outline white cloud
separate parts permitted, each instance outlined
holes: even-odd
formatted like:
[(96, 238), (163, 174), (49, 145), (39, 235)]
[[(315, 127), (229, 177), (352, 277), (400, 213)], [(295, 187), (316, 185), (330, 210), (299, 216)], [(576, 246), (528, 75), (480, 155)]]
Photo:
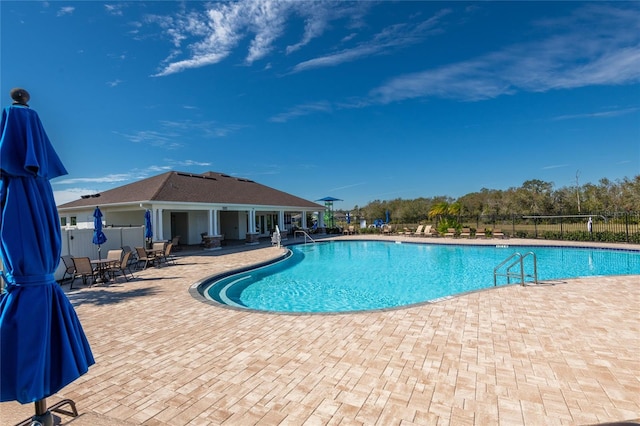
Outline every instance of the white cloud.
[(108, 175), (99, 177), (69, 178), (64, 178), (58, 179), (54, 181), (56, 185), (65, 185), (81, 183), (110, 183), (127, 181), (133, 178), (131, 174), (112, 174)]
[[(422, 22), (416, 23), (399, 24), (388, 26), (378, 33), (370, 40), (361, 43), (357, 46), (352, 48), (344, 49), (338, 52), (305, 61), (298, 64), (293, 68), (293, 73), (321, 67), (335, 66), (346, 62), (350, 62), (361, 58), (377, 54), (383, 54), (388, 53), (392, 49), (405, 47), (422, 41), (429, 34), (439, 32), (438, 25), (443, 17), (451, 13), (451, 9), (444, 9), (439, 11), (432, 17)], [(346, 38), (350, 39), (355, 36), (352, 34)]]
[(629, 108), (613, 110), (597, 112), (589, 113), (566, 115), (558, 116), (553, 118), (552, 120), (556, 121), (587, 118), (589, 119), (594, 118), (603, 118), (614, 117), (628, 114), (632, 113), (637, 112), (640, 108), (636, 107), (632, 107), (634, 108)]
[(60, 8), (57, 13), (56, 16), (61, 17), (59, 16), (71, 15), (75, 11), (75, 7), (70, 6), (66, 6)]
[(116, 3), (114, 4), (106, 4), (104, 5), (105, 9), (106, 12), (112, 15), (117, 16), (122, 16), (123, 14), (123, 10), (122, 10), (125, 5), (124, 3)]
[(107, 82), (107, 85), (110, 87), (115, 87), (119, 85), (119, 84), (123, 82), (122, 80), (118, 79), (115, 80)]
[(147, 17), (147, 23), (158, 24), (172, 41), (175, 50), (165, 59), (160, 70), (152, 76), (161, 77), (191, 69), (215, 64), (227, 58), (240, 44), (242, 40), (249, 38), (248, 50), (244, 60), (248, 66), (274, 52), (274, 42), (284, 34), (288, 19), (294, 16), (302, 16), (305, 20), (305, 30), (301, 41), (286, 48), (287, 54), (298, 50), (320, 35), (326, 30), (328, 21), (346, 17), (357, 19), (359, 11), (369, 7), (367, 3), (314, 2), (267, 0), (242, 0), (228, 3), (217, 2), (207, 3), (204, 13), (185, 12), (169, 17), (155, 15)]
[(269, 119), (269, 121), (281, 123), (289, 121), (290, 119), (319, 112), (324, 112), (326, 113), (332, 111), (331, 105), (327, 102), (315, 102), (296, 106), (292, 108), (288, 111), (274, 116)]
[(588, 6), (560, 22), (544, 22), (549, 26), (563, 28), (563, 32), (530, 43), (508, 46), (501, 50), (480, 57), (438, 68), (396, 77), (370, 92), (370, 101), (378, 103), (388, 103), (412, 98), (437, 97), (474, 101), (510, 94), (520, 91), (541, 92), (558, 89), (567, 89), (595, 85), (633, 84), (640, 82), (640, 12), (636, 9), (629, 9), (622, 13), (617, 9), (602, 5)]

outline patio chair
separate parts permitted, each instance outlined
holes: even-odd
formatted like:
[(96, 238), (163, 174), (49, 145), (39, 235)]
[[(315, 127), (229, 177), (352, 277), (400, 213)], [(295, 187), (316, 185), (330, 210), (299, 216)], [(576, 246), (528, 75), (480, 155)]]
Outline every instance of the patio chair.
[(158, 259), (155, 255), (147, 253), (143, 247), (136, 247), (137, 261), (137, 269), (139, 269), (141, 263), (144, 262), (144, 267), (141, 269), (146, 269), (149, 264), (155, 264)]
[(62, 277), (60, 281), (61, 283), (65, 281), (65, 279), (70, 278), (74, 278), (75, 268), (75, 266), (73, 260), (73, 256), (69, 255), (60, 256), (63, 263), (65, 270)]
[(107, 260), (111, 260), (115, 263), (119, 262), (120, 261), (122, 257), (123, 251), (122, 249), (115, 249), (113, 250), (109, 250), (107, 253)]
[(137, 260), (137, 253), (133, 251), (132, 250), (130, 246), (126, 245), (122, 247), (123, 253), (127, 253), (127, 252), (131, 253), (130, 257), (129, 258), (129, 265), (130, 269), (133, 266), (137, 265), (138, 261)]
[(91, 278), (94, 282), (89, 284), (90, 286), (95, 283), (98, 276), (98, 271), (92, 267), (91, 261), (89, 257), (73, 257), (74, 269), (74, 275), (70, 285), (70, 289), (72, 289), (73, 284), (78, 277), (82, 278), (83, 284), (87, 286), (88, 279)]
[(484, 228), (482, 228), (478, 227), (475, 232), (475, 237), (478, 238), (482, 238), (486, 237), (485, 231)]
[[(159, 264), (162, 264), (163, 262), (168, 265), (171, 264), (175, 264), (175, 259), (173, 255), (171, 253), (173, 247), (173, 243), (167, 243), (163, 251), (158, 251), (156, 255), (156, 256), (158, 260)], [(155, 246), (154, 249), (155, 251)]]
[(127, 275), (127, 270), (131, 276), (132, 280), (134, 277), (133, 273), (130, 268), (129, 261), (132, 252), (124, 252), (124, 255), (120, 261), (107, 269), (107, 271), (114, 281), (115, 281), (119, 273), (124, 276), (126, 281), (129, 281), (129, 277)]
[(182, 236), (174, 236), (171, 241), (171, 242), (173, 245), (173, 251), (180, 251), (181, 249), (181, 247), (179, 245), (179, 241), (181, 237)]
[(460, 234), (460, 237), (463, 238), (470, 238), (471, 236), (471, 232), (470, 228), (463, 228)]
[(456, 229), (454, 228), (448, 228), (446, 233), (443, 235), (446, 237), (455, 237), (456, 231)]

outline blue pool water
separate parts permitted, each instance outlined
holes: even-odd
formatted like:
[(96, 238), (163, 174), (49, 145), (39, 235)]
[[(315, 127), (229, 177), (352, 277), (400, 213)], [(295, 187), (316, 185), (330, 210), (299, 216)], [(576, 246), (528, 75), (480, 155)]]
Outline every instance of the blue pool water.
[[(555, 247), (489, 246), (451, 245), (399, 243), (373, 241), (337, 241), (293, 246), (291, 256), (277, 263), (223, 278), (208, 285), (204, 292), (206, 297), (228, 305), (258, 310), (282, 312), (345, 312), (399, 307), (494, 286), (493, 269), (514, 252), (524, 254), (531, 251), (536, 254), (539, 280), (611, 275), (640, 274), (640, 252), (634, 251)], [(530, 256), (525, 262), (525, 271), (530, 274), (533, 268)], [(507, 284), (506, 278), (498, 276), (498, 285)]]

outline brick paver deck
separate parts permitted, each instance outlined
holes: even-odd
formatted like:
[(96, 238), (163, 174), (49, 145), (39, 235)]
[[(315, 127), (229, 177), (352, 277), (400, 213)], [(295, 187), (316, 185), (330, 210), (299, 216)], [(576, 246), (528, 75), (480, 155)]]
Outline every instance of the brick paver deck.
[[(93, 349), (96, 362), (89, 372), (48, 400), (51, 404), (63, 398), (74, 399), (82, 415), (74, 420), (61, 415), (61, 424), (82, 425), (253, 425), (583, 425), (640, 418), (640, 281), (638, 276), (604, 277), (571, 280), (536, 286), (506, 286), (403, 309), (334, 315), (299, 315), (258, 313), (211, 306), (189, 295), (191, 285), (203, 277), (279, 256), (281, 248), (264, 247), (236, 252), (199, 252), (179, 258), (178, 265), (136, 272), (137, 280), (68, 291)], [(0, 424), (13, 424), (34, 413), (32, 405), (0, 403)]]

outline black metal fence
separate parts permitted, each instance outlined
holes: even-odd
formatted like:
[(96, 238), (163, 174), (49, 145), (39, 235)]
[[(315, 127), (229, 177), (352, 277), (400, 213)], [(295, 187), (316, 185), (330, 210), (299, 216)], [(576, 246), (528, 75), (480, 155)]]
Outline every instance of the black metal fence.
[(564, 215), (524, 215), (461, 217), (460, 222), (463, 226), (475, 229), (490, 229), (500, 228), (502, 232), (511, 237), (559, 240), (640, 243), (640, 212), (599, 212), (601, 213)]

